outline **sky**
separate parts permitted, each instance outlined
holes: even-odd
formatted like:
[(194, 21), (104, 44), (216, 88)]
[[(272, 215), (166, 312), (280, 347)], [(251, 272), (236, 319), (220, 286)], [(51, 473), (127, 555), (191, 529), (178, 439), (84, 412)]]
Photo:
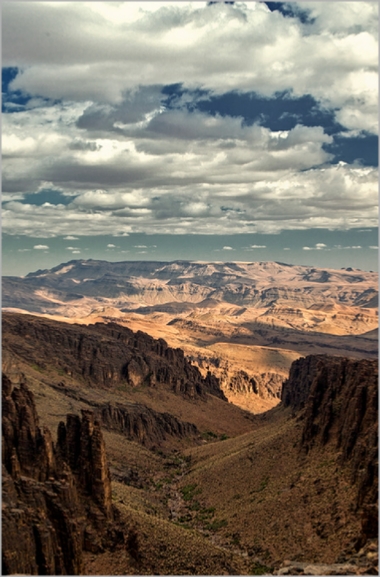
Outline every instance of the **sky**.
[(338, 1), (327, 2), (83, 2), (3, 2), (2, 7), (2, 274), (19, 275), (74, 259), (153, 260), (275, 261), (335, 268), (350, 267), (377, 271), (378, 241), (378, 3)]

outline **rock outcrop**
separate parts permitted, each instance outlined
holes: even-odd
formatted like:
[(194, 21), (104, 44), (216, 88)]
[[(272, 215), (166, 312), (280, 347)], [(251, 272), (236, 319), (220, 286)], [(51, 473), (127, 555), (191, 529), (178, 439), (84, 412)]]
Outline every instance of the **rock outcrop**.
[(376, 361), (364, 359), (359, 360), (321, 355), (299, 359), (292, 364), (288, 381), (284, 382), (282, 393), (282, 403), (284, 407), (291, 407), (303, 424), (301, 443), (301, 450), (307, 453), (330, 444), (337, 453), (339, 465), (347, 467), (350, 472), (351, 481), (357, 488), (356, 509), (362, 520), (362, 533), (357, 544), (359, 548), (369, 539), (378, 537), (378, 366)]
[(53, 444), (49, 431), (40, 427), (32, 393), (24, 382), (19, 388), (13, 388), (9, 379), (3, 374), (2, 406), (3, 488), (2, 536), (2, 574), (22, 574), (69, 575), (80, 574), (83, 570), (83, 550), (98, 552), (124, 541), (124, 535), (115, 522), (116, 512), (112, 506), (110, 474), (106, 460), (104, 443), (99, 425), (90, 411), (83, 411), (82, 418), (68, 414), (66, 423), (59, 423), (57, 447)]
[(136, 333), (125, 327), (112, 323), (107, 324), (99, 323), (87, 326), (63, 323), (23, 314), (3, 313), (3, 347), (16, 355), (22, 356), (24, 360), (43, 368), (48, 364), (69, 375), (81, 378), (95, 386), (108, 388), (121, 385), (158, 387), (165, 386), (177, 393), (192, 398), (206, 398), (207, 392), (225, 400), (224, 394), (220, 388), (219, 380), (210, 373), (204, 378), (196, 367), (190, 364), (181, 349), (173, 349), (162, 339), (155, 339), (140, 331)]
[(131, 404), (127, 405), (118, 403), (116, 406), (111, 404), (104, 405), (95, 412), (105, 428), (117, 431), (124, 435), (129, 439), (140, 443), (150, 448), (159, 446), (169, 437), (180, 439), (186, 437), (193, 438), (200, 437), (200, 433), (194, 424), (182, 421), (168, 413), (160, 413), (140, 404)]
[(266, 372), (268, 373), (258, 373), (250, 376), (245, 371), (241, 370), (230, 376), (226, 384), (222, 379), (222, 387), (225, 390), (230, 390), (247, 394), (255, 394), (262, 398), (279, 398), (281, 393), (281, 386), (284, 378), (281, 374)]

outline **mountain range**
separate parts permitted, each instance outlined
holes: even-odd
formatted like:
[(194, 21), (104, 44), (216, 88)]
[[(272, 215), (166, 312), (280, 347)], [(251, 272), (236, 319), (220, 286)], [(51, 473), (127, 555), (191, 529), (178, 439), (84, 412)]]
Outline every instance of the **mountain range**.
[(40, 270), (21, 277), (3, 277), (3, 306), (5, 310), (34, 313), (48, 318), (89, 325), (98, 322), (113, 322), (166, 340), (171, 347), (183, 349), (186, 355), (205, 377), (209, 371), (220, 380), (224, 395), (233, 403), (254, 412), (260, 412), (275, 406), (279, 401), (282, 382), (287, 375), (292, 362), (303, 355), (325, 353), (373, 358), (377, 357), (378, 290), (376, 273), (347, 268), (336, 270), (272, 262), (216, 262), (212, 263), (184, 261), (164, 262), (110, 262), (95, 260), (74, 260), (47, 270)]

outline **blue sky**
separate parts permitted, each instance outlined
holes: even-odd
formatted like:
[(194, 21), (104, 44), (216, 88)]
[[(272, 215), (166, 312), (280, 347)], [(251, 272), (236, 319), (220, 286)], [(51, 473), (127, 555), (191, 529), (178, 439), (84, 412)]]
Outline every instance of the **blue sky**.
[(378, 5), (372, 2), (227, 3), (143, 2), (13, 2), (3, 4), (3, 63), (2, 86), (3, 128), (3, 274), (21, 274), (74, 258), (233, 260), (273, 260), (333, 267), (348, 266), (375, 270), (377, 266), (377, 167), (378, 163), (377, 118), (377, 47)]

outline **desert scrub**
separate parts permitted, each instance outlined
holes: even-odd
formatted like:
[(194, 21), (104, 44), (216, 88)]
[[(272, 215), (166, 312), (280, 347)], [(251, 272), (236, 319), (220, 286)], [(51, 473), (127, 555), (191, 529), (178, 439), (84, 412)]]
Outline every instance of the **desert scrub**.
[(222, 520), (215, 519), (215, 520), (205, 526), (205, 529), (214, 532), (219, 530), (219, 529), (228, 525), (228, 521), (225, 519), (220, 519)]
[(32, 364), (31, 367), (34, 370), (41, 373), (44, 371), (44, 368), (36, 364)]
[(195, 495), (200, 494), (202, 489), (198, 488), (196, 484), (190, 484), (185, 486), (181, 489), (182, 496), (185, 501), (189, 501), (193, 499)]
[(199, 511), (201, 508), (200, 502), (195, 500), (190, 504), (189, 509), (192, 511)]
[(258, 489), (254, 489), (250, 491), (250, 494), (257, 493), (258, 493), (264, 490), (267, 486), (269, 481), (269, 477), (266, 477), (261, 481), (260, 485)]
[(218, 438), (218, 435), (211, 431), (209, 431), (201, 433), (202, 438), (207, 441)]
[(267, 575), (272, 573), (270, 572), (272, 572), (270, 568), (264, 565), (258, 564), (256, 564), (252, 566), (250, 572), (251, 575)]

